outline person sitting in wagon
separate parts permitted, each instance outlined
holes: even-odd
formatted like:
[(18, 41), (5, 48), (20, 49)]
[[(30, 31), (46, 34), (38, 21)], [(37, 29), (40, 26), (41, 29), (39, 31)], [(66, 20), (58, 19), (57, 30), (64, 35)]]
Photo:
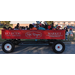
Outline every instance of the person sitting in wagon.
[(39, 24), (39, 26), (38, 30), (45, 30), (45, 29), (42, 24)]
[(12, 28), (10, 27), (8, 27), (8, 30), (12, 30)]
[(36, 24), (35, 23), (31, 24), (36, 28)]
[(3, 30), (6, 30), (8, 28), (4, 27), (3, 26)]
[(14, 29), (15, 30), (19, 30), (20, 27), (18, 22)]
[(51, 31), (54, 27), (55, 29), (54, 24), (54, 23), (52, 23), (50, 29)]
[(62, 27), (58, 26), (57, 25), (56, 30), (58, 30)]
[(27, 27), (26, 25), (25, 30), (29, 30), (28, 25)]
[(30, 30), (36, 30), (38, 29), (31, 24), (30, 25)]
[[(36, 26), (35, 28), (31, 23), (29, 26), (30, 30), (37, 30)], [(37, 41), (37, 39), (34, 40)]]

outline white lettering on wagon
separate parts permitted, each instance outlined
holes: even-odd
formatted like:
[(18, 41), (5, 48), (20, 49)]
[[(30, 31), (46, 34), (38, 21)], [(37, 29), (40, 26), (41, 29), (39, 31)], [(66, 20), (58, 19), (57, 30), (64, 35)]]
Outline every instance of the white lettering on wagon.
[(8, 36), (20, 36), (22, 35), (18, 32), (5, 32), (5, 35)]
[(64, 36), (60, 33), (62, 32), (47, 32), (49, 33), (45, 36), (53, 37), (57, 37)]
[(42, 37), (42, 33), (40, 32), (38, 32), (34, 31), (36, 32), (30, 31), (32, 32), (26, 32), (25, 35), (27, 38), (34, 38), (32, 39), (37, 38), (38, 38)]

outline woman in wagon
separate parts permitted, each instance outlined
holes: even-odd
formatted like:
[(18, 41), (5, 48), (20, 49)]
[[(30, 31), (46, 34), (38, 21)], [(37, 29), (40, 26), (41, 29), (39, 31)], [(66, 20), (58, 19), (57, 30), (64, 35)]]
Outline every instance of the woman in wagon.
[(15, 30), (19, 30), (20, 26), (18, 22), (14, 29)]
[(4, 27), (3, 26), (3, 30), (6, 30), (8, 28)]

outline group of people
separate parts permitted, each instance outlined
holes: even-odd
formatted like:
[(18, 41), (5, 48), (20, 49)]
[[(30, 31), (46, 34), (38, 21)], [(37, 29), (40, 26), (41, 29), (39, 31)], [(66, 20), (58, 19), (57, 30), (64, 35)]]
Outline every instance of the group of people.
[(28, 26), (24, 27), (26, 26), (20, 26), (20, 24), (18, 22), (17, 24), (14, 28), (8, 27), (9, 28), (3, 27), (3, 29), (12, 30), (59, 30), (60, 28), (60, 26), (54, 27), (54, 23), (50, 24), (52, 25), (47, 25), (47, 23), (41, 24), (41, 23), (37, 25), (38, 24), (32, 23), (34, 24), (29, 24), (29, 28)]
[[(51, 25), (47, 25), (47, 23), (41, 24), (41, 23), (38, 25), (34, 23), (33, 24), (29, 24), (29, 28), (28, 26), (24, 27), (22, 25), (22, 28), (18, 22), (16, 26), (14, 27), (16, 28), (7, 27), (9, 28), (3, 27), (3, 29), (12, 30), (60, 30), (61, 27), (57, 25), (55, 27), (53, 22), (52, 24)], [(63, 28), (65, 29), (65, 39), (68, 40), (68, 35), (69, 37), (69, 39), (72, 40), (73, 38), (73, 32), (71, 27), (68, 32), (68, 28), (67, 27)]]
[(18, 24), (14, 27), (16, 28), (8, 27), (9, 28), (3, 27), (4, 30), (28, 30), (28, 26), (24, 27), (19, 25), (19, 23), (16, 23)]
[(68, 28), (67, 27), (63, 28), (65, 29), (65, 39), (68, 40), (68, 36), (70, 41), (73, 40), (74, 33), (73, 32), (71, 27), (68, 31)]

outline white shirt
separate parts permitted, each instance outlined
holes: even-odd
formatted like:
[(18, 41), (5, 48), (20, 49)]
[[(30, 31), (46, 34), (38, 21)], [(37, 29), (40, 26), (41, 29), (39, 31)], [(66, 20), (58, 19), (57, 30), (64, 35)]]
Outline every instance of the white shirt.
[(71, 31), (69, 31), (68, 34), (70, 34), (70, 35), (74, 33)]

